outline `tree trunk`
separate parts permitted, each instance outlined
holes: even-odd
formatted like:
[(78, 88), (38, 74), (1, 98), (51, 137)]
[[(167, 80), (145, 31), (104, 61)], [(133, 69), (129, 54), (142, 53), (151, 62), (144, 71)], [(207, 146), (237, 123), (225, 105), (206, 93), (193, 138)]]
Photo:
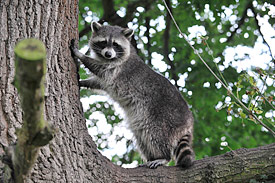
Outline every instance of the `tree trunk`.
[[(218, 156), (196, 161), (194, 166), (187, 170), (176, 167), (160, 167), (154, 170), (144, 168), (124, 169), (113, 164), (99, 153), (87, 130), (79, 96), (77, 69), (70, 52), (69, 47), (70, 40), (78, 38), (78, 0), (62, 0), (58, 1), (42, 0), (0, 0), (0, 100), (0, 156), (4, 154), (3, 148), (13, 145), (16, 141), (15, 129), (22, 125), (22, 111), (17, 91), (12, 84), (14, 77), (14, 46), (20, 40), (31, 37), (39, 39), (46, 45), (47, 53), (47, 70), (45, 82), (45, 108), (46, 120), (58, 130), (50, 144), (41, 149), (37, 160), (26, 182), (81, 182), (149, 182), (247, 182), (251, 179), (260, 180), (275, 180), (275, 144), (249, 150), (243, 149)], [(3, 175), (3, 164), (0, 160), (0, 176)]]

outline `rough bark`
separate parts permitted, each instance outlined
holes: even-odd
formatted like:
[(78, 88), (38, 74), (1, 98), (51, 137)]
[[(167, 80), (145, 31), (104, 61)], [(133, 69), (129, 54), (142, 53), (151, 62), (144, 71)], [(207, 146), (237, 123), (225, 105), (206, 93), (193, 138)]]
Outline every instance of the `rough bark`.
[[(1, 137), (0, 142), (1, 144), (0, 153), (3, 154), (2, 146), (8, 146), (12, 144), (16, 141), (15, 129), (21, 126), (22, 122), (22, 111), (19, 105), (18, 93), (12, 84), (14, 77), (14, 49), (15, 43), (22, 39), (30, 37), (38, 38), (46, 45), (47, 51), (47, 70), (45, 92), (45, 108), (46, 120), (59, 130), (54, 141), (48, 146), (42, 149), (32, 172), (30, 182), (52, 182), (55, 180), (62, 182), (74, 182), (73, 179), (81, 181), (84, 173), (80, 167), (85, 167), (83, 161), (77, 159), (81, 156), (85, 141), (81, 131), (86, 131), (85, 121), (79, 100), (79, 89), (77, 83), (76, 67), (72, 59), (68, 48), (69, 40), (74, 37), (77, 37), (77, 15), (78, 1), (28, 1), (0, 0), (0, 56), (1, 60), (0, 64), (0, 89), (1, 105), (0, 109), (1, 123)], [(91, 140), (87, 133), (83, 133), (87, 138)], [(95, 145), (92, 142), (88, 144)]]
[[(48, 182), (113, 182), (247, 182), (251, 179), (264, 180), (263, 176), (274, 180), (275, 168), (275, 144), (250, 150), (242, 149), (236, 152), (197, 161), (191, 169), (186, 170), (176, 167), (160, 167), (154, 170), (144, 168), (124, 169), (113, 164), (99, 153), (87, 130), (79, 97), (79, 90), (77, 78), (77, 69), (68, 47), (71, 39), (78, 37), (78, 0), (62, 0), (58, 1), (42, 0), (0, 0), (0, 124), (0, 155), (4, 154), (3, 147), (13, 144), (17, 138), (14, 130), (22, 125), (22, 111), (19, 104), (18, 92), (12, 84), (14, 77), (14, 56), (13, 52), (15, 43), (22, 39), (30, 37), (38, 38), (46, 45), (47, 53), (47, 72), (45, 80), (45, 108), (46, 120), (58, 130), (55, 137), (49, 144), (41, 149), (37, 160), (27, 182), (37, 182), (41, 183)], [(0, 175), (2, 175), (3, 164), (0, 160)]]

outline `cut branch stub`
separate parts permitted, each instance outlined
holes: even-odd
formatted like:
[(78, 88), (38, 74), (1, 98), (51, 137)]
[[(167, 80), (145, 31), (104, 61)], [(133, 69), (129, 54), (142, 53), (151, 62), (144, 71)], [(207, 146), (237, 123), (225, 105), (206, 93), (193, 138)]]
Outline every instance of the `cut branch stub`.
[(46, 56), (46, 50), (44, 44), (40, 41), (36, 39), (25, 39), (17, 44), (15, 48), (15, 77), (14, 84), (16, 87), (20, 96), (20, 100), (23, 111), (23, 123), (22, 128), (16, 130), (18, 139), (12, 153), (13, 155), (11, 160), (14, 172), (14, 176), (15, 182), (24, 182), (24, 178), (28, 175), (35, 161), (40, 147), (49, 143), (49, 142), (53, 137), (54, 131), (44, 119), (44, 79), (46, 68), (45, 60)]

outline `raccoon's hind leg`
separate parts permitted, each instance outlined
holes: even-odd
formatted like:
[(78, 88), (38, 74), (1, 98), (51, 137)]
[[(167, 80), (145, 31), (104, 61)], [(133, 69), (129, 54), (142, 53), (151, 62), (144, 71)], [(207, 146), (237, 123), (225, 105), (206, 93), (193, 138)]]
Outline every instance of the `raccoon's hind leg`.
[(158, 167), (159, 166), (161, 166), (166, 164), (170, 161), (169, 160), (163, 159), (155, 159), (157, 160), (149, 161), (144, 164), (138, 165), (141, 167), (147, 167), (151, 169), (154, 169)]
[(186, 135), (182, 137), (178, 143), (177, 147), (175, 148), (174, 153), (176, 164), (178, 166), (187, 167), (185, 168), (192, 166), (193, 163), (195, 158), (195, 154), (191, 146), (191, 139), (190, 135)]

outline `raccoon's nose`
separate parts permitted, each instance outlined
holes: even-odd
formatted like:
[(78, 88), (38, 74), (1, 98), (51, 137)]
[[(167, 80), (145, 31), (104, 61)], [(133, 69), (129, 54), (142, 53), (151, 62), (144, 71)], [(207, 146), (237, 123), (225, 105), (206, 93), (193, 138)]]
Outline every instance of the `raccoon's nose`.
[(107, 58), (111, 58), (112, 54), (110, 51), (106, 51), (105, 54), (106, 59)]

